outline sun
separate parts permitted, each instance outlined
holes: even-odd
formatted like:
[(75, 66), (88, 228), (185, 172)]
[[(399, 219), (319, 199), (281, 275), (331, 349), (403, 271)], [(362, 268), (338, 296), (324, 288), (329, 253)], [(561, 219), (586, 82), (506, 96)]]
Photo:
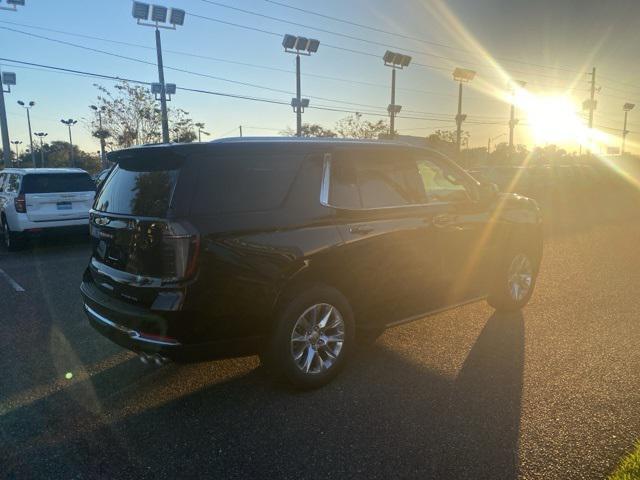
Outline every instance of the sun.
[(515, 95), (515, 105), (523, 112), (525, 125), (529, 128), (535, 144), (551, 144), (562, 145), (579, 143), (584, 144), (589, 141), (588, 131), (581, 116), (578, 107), (568, 96), (558, 95), (537, 95), (521, 89)]

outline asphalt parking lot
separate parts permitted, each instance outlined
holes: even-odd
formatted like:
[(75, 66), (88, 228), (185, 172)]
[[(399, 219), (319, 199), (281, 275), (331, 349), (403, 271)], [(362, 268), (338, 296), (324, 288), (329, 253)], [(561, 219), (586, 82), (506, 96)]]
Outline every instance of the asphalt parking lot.
[(332, 384), (313, 392), (299, 393), (274, 383), (261, 371), (257, 357), (158, 368), (146, 366), (93, 331), (83, 313), (77, 288), (90, 251), (86, 239), (79, 237), (36, 242), (30, 249), (15, 253), (0, 252), (0, 478), (158, 478), (199, 477), (216, 478), (581, 478), (603, 478), (640, 435), (640, 348), (640, 213), (637, 199), (614, 197), (604, 203), (595, 197), (571, 212), (556, 204), (555, 217), (550, 221), (540, 277), (532, 302), (521, 314), (499, 315), (481, 302), (387, 331), (372, 347), (360, 347), (348, 369)]

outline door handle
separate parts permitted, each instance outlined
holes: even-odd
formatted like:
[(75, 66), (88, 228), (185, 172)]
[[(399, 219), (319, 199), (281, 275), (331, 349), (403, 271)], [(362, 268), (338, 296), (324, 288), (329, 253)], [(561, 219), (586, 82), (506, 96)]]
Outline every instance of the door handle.
[(446, 214), (442, 214), (435, 216), (433, 219), (433, 225), (439, 227), (444, 227), (448, 225), (452, 222), (452, 219), (450, 215)]
[(349, 228), (349, 232), (353, 234), (364, 235), (368, 234), (374, 231), (374, 227), (367, 225), (360, 225), (356, 226), (353, 226)]

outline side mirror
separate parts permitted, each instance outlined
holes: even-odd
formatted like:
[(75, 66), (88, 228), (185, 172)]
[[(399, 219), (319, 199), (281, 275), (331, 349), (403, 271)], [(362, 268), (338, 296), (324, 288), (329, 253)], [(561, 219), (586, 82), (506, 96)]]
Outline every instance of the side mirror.
[(484, 182), (480, 184), (479, 191), (479, 201), (482, 203), (489, 203), (497, 197), (499, 193), (499, 188), (496, 183)]

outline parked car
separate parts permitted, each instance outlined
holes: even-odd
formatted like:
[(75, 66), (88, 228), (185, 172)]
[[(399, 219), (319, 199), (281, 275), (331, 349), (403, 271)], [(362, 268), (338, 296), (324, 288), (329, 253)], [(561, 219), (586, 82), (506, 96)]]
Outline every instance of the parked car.
[(160, 364), (168, 359), (183, 361), (258, 353), (268, 370), (302, 388), (315, 388), (329, 381), (339, 372), (353, 349), (356, 335), (372, 340), (387, 327), (419, 319), (427, 314), (486, 297), (497, 310), (521, 309), (532, 295), (542, 251), (541, 216), (535, 201), (513, 194), (498, 194), (494, 184), (481, 184), (452, 162), (430, 150), (390, 142), (244, 138), (197, 144), (146, 146), (113, 152), (109, 159), (118, 163), (98, 194), (89, 219), (94, 250), (80, 287), (85, 309), (92, 326), (114, 342)]
[(55, 230), (88, 228), (89, 211), (93, 203), (95, 192), (95, 185), (88, 173), (82, 169), (62, 168), (10, 168), (0, 171), (0, 219), (2, 226), (4, 247), (11, 250), (21, 247), (29, 235)]

